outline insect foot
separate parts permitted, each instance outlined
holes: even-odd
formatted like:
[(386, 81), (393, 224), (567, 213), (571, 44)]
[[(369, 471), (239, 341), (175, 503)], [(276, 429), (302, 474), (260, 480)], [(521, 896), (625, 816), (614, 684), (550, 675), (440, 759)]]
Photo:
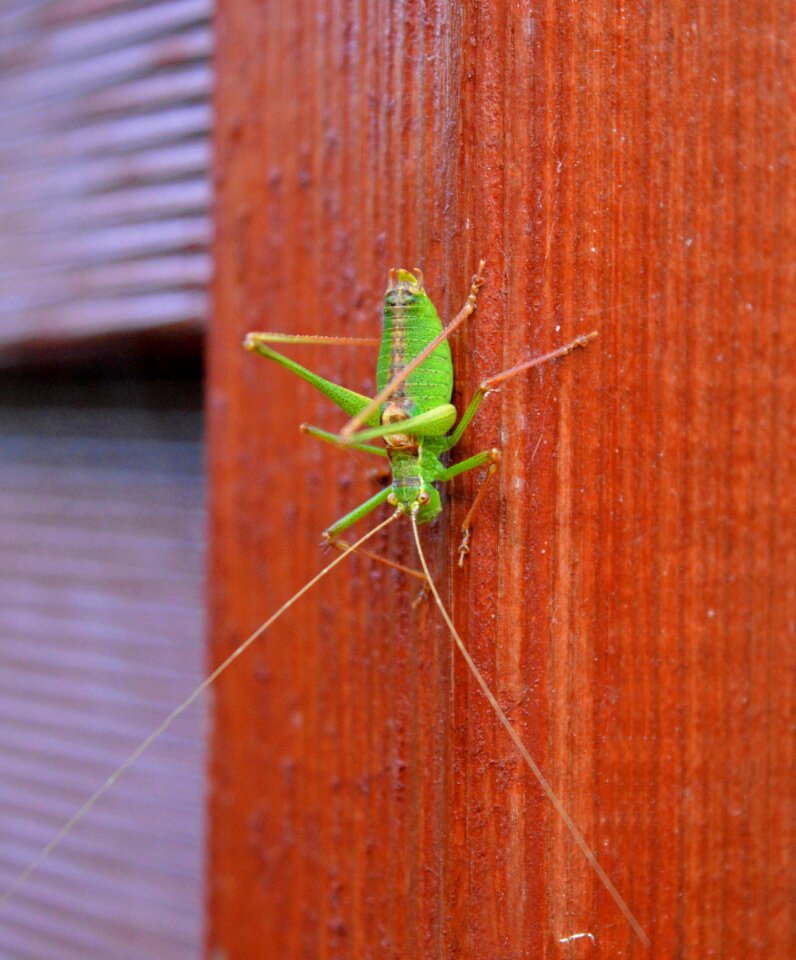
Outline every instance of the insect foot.
[(598, 335), (597, 331), (593, 331), (589, 333), (581, 335), (575, 338), (571, 345), (573, 350), (579, 347), (586, 347), (591, 340), (595, 339)]
[(463, 568), (465, 559), (470, 551), (470, 544), (471, 532), (469, 528), (463, 531), (463, 535), (460, 544), (458, 552), (458, 567)]
[(414, 610), (424, 602), (430, 599), (430, 592), (427, 579), (425, 580), (421, 589), (412, 603), (412, 609)]
[(468, 304), (472, 310), (475, 308), (478, 292), (484, 283), (483, 273), (486, 266), (486, 260), (480, 260), (477, 271), (472, 277), (470, 293), (468, 297)]
[(497, 472), (501, 458), (501, 450), (493, 447), (486, 455), (490, 461), (488, 469), (475, 498), (462, 524), (462, 539), (459, 549), (459, 567), (463, 567), (465, 558), (470, 552), (471, 527), (474, 515), (483, 501), (484, 495), (490, 482)]

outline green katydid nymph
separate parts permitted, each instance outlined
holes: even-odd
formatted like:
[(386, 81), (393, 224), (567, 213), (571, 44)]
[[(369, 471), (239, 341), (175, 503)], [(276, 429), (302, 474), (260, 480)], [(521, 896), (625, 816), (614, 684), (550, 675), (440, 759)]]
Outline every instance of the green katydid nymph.
[[(275, 351), (269, 343), (321, 343), (366, 344), (378, 341), (326, 338), (255, 332), (247, 335), (244, 346), (282, 365), (314, 386), (354, 419), (339, 436), (305, 425), (301, 430), (326, 442), (389, 458), (392, 476), (391, 485), (331, 525), (323, 534), (329, 542), (339, 544), (339, 534), (385, 502), (424, 525), (438, 516), (443, 508), (435, 483), (444, 483), (461, 474), (488, 465), (482, 487), (464, 521), (459, 555), (461, 563), (469, 550), (470, 530), (475, 509), (481, 502), (485, 486), (496, 472), (501, 452), (494, 447), (446, 467), (439, 458), (458, 444), (487, 393), (504, 381), (533, 366), (564, 355), (588, 343), (597, 333), (578, 337), (564, 347), (495, 375), (481, 384), (457, 425), (457, 409), (452, 405), (453, 369), (448, 337), (475, 308), (477, 295), (483, 281), (484, 261), (473, 279), (467, 303), (444, 331), (436, 309), (425, 291), (420, 270), (391, 269), (384, 299), (384, 323), (377, 364), (377, 396), (370, 399), (327, 380)], [(384, 448), (366, 442), (384, 437)], [(364, 430), (353, 432), (362, 423), (369, 425)]]
[[(585, 334), (546, 354), (526, 360), (481, 382), (460, 419), (452, 403), (453, 369), (448, 337), (475, 309), (486, 263), (480, 262), (465, 305), (444, 329), (424, 286), (421, 271), (391, 270), (384, 299), (383, 330), (381, 340), (254, 332), (247, 335), (244, 346), (278, 364), (310, 383), (352, 418), (338, 435), (304, 424), (303, 432), (328, 443), (388, 458), (392, 476), (389, 485), (328, 527), (323, 538), (342, 551), (293, 595), (191, 692), (107, 779), (76, 812), (0, 898), (4, 903), (140, 755), (239, 657), (291, 607), (350, 554), (357, 551), (420, 578), (431, 593), (458, 650), (503, 727), (586, 858), (639, 938), (648, 945), (646, 934), (606, 874), (575, 823), (530, 754), (469, 653), (441, 599), (426, 562), (418, 527), (438, 517), (443, 506), (436, 486), (464, 473), (486, 466), (484, 479), (463, 523), (458, 562), (462, 564), (469, 551), (473, 517), (500, 462), (500, 451), (494, 447), (447, 466), (442, 458), (458, 444), (488, 392), (522, 372), (585, 346), (597, 333)], [(272, 344), (305, 343), (379, 345), (376, 397), (370, 398), (321, 377), (273, 348)], [(361, 549), (374, 534), (404, 515), (410, 519), (422, 570), (412, 570)], [(342, 540), (340, 534), (385, 503), (393, 508), (392, 513), (351, 545)]]
[[(407, 570), (421, 577), (431, 592), (456, 645), (489, 703), (584, 855), (640, 939), (648, 945), (646, 934), (597, 860), (584, 837), (528, 751), (469, 654), (444, 605), (429, 572), (417, 527), (438, 517), (443, 507), (435, 483), (444, 483), (461, 474), (487, 465), (486, 475), (462, 525), (459, 565), (469, 552), (472, 521), (488, 483), (498, 469), (500, 451), (494, 447), (446, 467), (440, 458), (459, 443), (486, 395), (502, 383), (527, 370), (586, 346), (597, 332), (587, 333), (544, 355), (526, 360), (481, 382), (458, 423), (456, 408), (452, 405), (453, 369), (448, 337), (475, 309), (486, 263), (482, 260), (473, 278), (466, 304), (443, 330), (439, 316), (425, 290), (420, 270), (390, 269), (384, 300), (383, 327), (377, 366), (377, 395), (371, 399), (323, 378), (273, 349), (271, 343), (335, 343), (366, 345), (377, 341), (253, 332), (244, 341), (245, 347), (283, 366), (310, 383), (352, 418), (339, 435), (303, 424), (302, 431), (323, 441), (389, 458), (392, 477), (391, 484), (324, 530), (324, 539), (346, 551), (359, 549), (338, 539), (341, 533), (384, 503), (396, 508), (391, 520), (403, 515), (410, 517), (423, 572)], [(367, 553), (369, 557), (396, 567), (390, 560)], [(368, 443), (383, 437), (384, 448)]]

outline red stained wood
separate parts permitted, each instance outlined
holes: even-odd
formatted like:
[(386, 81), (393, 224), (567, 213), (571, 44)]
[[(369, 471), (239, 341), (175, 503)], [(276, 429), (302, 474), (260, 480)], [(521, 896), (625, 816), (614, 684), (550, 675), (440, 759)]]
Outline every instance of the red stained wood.
[[(455, 569), (457, 527), (474, 493), (474, 478), (461, 478), (446, 491), (446, 519), (423, 533), (433, 569), (465, 640), (523, 737), (653, 942), (647, 955), (551, 810), (468, 675), (429, 603), (413, 609), (414, 583), (363, 560), (337, 569), (280, 622), (217, 687), (212, 776), (209, 957), (351, 957), (788, 957), (794, 949), (789, 883), (793, 849), (793, 440), (793, 218), (786, 152), (791, 134), (786, 3), (657, 5), (399, 2), (272, 4), (235, 0), (220, 8), (216, 131), (217, 275), (210, 355), (214, 659), (219, 660), (330, 558), (319, 547), (320, 530), (374, 491), (368, 461), (321, 446), (296, 432), (305, 420), (334, 430), (343, 420), (305, 385), (239, 348), (245, 331), (258, 328), (363, 336), (377, 331), (387, 267), (422, 265), (431, 296), (447, 318), (462, 304), (478, 256), (490, 261), (477, 315), (454, 341), (459, 404), (480, 379), (591, 328), (601, 335), (588, 350), (508, 385), (486, 402), (459, 455), (497, 444), (504, 450), (500, 481), (487, 497), (466, 571)], [(302, 348), (304, 362), (355, 389), (373, 390), (376, 357), (365, 350)], [(390, 557), (412, 563), (410, 526), (398, 523), (376, 543)]]

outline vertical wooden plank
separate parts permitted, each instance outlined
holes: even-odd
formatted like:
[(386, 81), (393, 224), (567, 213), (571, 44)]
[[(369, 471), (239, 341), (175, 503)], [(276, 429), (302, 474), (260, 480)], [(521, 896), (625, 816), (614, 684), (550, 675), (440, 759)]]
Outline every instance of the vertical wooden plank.
[[(489, 259), (489, 276), (476, 317), (454, 343), (459, 404), (485, 376), (592, 328), (601, 335), (588, 351), (519, 379), (489, 398), (457, 455), (499, 444), (505, 456), (463, 573), (455, 569), (456, 530), (473, 495), (476, 478), (460, 478), (446, 492), (446, 519), (423, 533), (433, 568), (474, 657), (661, 956), (786, 957), (794, 950), (786, 866), (793, 852), (792, 645), (794, 534), (790, 523), (793, 407), (792, 224), (786, 149), (792, 135), (785, 2), (628, 6), (593, 0), (573, 8), (544, 3), (319, 0), (293, 5), (224, 3), (218, 18), (216, 307), (211, 338), (210, 389), (215, 657), (225, 654), (324, 563), (318, 532), (374, 491), (367, 462), (297, 436), (302, 420), (334, 430), (342, 420), (305, 385), (239, 349), (249, 328), (363, 335), (375, 332), (386, 268), (419, 263), (443, 316), (459, 307), (478, 256)], [(631, 957), (646, 953), (549, 807), (451, 648), (432, 606), (412, 607), (414, 585), (380, 567), (358, 560), (336, 571), (277, 626), (218, 686), (213, 770), (210, 956), (230, 959), (262, 954), (287, 957)], [(356, 389), (373, 390), (374, 358), (361, 350), (301, 348), (304, 363)], [(396, 523), (376, 549), (412, 563), (409, 528)]]

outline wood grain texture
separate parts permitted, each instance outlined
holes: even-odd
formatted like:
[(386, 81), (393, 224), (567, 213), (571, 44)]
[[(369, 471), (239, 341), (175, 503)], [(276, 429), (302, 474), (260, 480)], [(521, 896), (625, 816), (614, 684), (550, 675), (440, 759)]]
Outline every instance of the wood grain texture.
[[(473, 495), (475, 479), (462, 477), (447, 492), (445, 520), (423, 531), (433, 569), (475, 660), (653, 942), (647, 955), (542, 797), (451, 647), (433, 607), (412, 607), (414, 584), (364, 560), (334, 572), (218, 685), (212, 771), (209, 957), (448, 958), (789, 957), (796, 947), (789, 891), (793, 859), (794, 369), (790, 3), (622, 5), (592, 0), (575, 5), (490, 2), (231, 2), (218, 15), (216, 288), (210, 356), (214, 659), (222, 657), (324, 563), (319, 531), (374, 491), (367, 458), (334, 451), (296, 434), (302, 420), (334, 430), (343, 420), (305, 385), (239, 348), (249, 328), (367, 336), (377, 330), (387, 267), (420, 265), (443, 317), (460, 307), (478, 256), (490, 262), (478, 312), (454, 344), (459, 404), (482, 377), (593, 328), (601, 335), (588, 350), (508, 385), (486, 402), (459, 453), (501, 445), (503, 468), (478, 523), (467, 570), (454, 569), (457, 528)], [(304, 362), (355, 389), (373, 390), (376, 357), (362, 350), (302, 348)], [(397, 523), (376, 547), (403, 562), (412, 558), (410, 529)]]

